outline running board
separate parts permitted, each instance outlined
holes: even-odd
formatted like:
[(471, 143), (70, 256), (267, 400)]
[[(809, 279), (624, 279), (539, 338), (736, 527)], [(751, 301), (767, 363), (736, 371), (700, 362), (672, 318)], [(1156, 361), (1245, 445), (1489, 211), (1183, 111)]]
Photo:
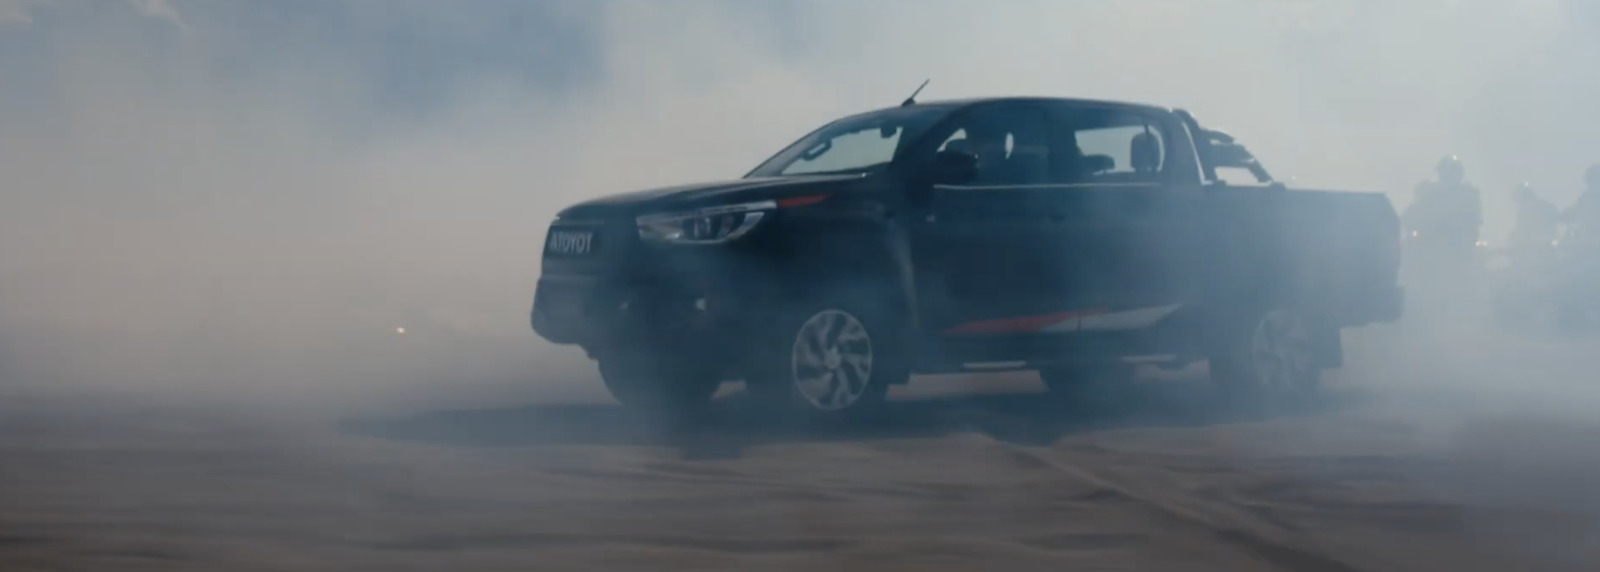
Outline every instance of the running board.
[[(998, 361), (994, 362), (969, 362), (960, 364), (962, 369), (970, 371), (1010, 371), (1036, 369), (1047, 366), (1049, 364), (1023, 361)], [(1176, 354), (1157, 354), (1151, 355), (1126, 356), (1118, 359), (1122, 362), (1135, 365), (1147, 364), (1168, 367), (1182, 367), (1195, 361)]]
[(1005, 361), (1001, 362), (983, 362), (965, 363), (961, 364), (963, 369), (978, 371), (1003, 371), (1029, 369), (1029, 363), (1025, 361)]

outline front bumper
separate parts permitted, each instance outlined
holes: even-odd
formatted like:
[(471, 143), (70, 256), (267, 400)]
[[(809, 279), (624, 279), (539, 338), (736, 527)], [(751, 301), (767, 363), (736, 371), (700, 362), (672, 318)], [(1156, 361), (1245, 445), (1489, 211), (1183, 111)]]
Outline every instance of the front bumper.
[(583, 346), (592, 355), (610, 351), (646, 348), (685, 351), (723, 341), (719, 335), (733, 330), (738, 316), (731, 297), (707, 288), (675, 283), (617, 283), (594, 277), (557, 275), (540, 277), (530, 316), (531, 327), (539, 336), (552, 343)]
[(584, 277), (540, 277), (530, 314), (531, 325), (536, 334), (550, 342), (558, 344), (581, 344), (595, 339), (612, 328), (608, 323), (613, 318), (607, 314), (621, 314), (625, 309), (620, 302), (611, 312), (602, 311), (606, 301), (599, 294), (599, 279)]

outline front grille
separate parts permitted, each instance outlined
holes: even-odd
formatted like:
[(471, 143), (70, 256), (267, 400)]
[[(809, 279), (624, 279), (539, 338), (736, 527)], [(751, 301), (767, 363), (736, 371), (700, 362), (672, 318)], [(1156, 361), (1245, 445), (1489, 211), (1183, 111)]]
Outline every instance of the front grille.
[(552, 225), (546, 235), (544, 252), (546, 257), (581, 259), (603, 255), (606, 241), (604, 227), (589, 225)]
[(615, 274), (619, 269), (628, 267), (632, 252), (638, 240), (637, 232), (631, 219), (625, 220), (619, 218), (574, 220), (565, 218), (555, 222), (547, 231), (542, 251), (543, 273), (548, 274), (589, 275), (594, 276)]

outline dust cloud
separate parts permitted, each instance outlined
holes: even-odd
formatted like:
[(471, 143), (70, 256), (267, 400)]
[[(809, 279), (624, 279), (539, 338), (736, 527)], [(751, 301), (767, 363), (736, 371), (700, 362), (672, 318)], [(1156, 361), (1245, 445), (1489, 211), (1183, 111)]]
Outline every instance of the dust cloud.
[[(525, 326), (544, 226), (559, 207), (585, 197), (677, 182), (733, 177), (806, 130), (840, 114), (894, 103), (925, 77), (934, 80), (925, 98), (1014, 93), (1124, 98), (1182, 106), (1241, 137), (1277, 174), (1308, 186), (1389, 191), (1400, 206), (1441, 153), (1461, 153), (1471, 179), (1487, 190), (1490, 233), (1507, 227), (1509, 202), (1498, 190), (1529, 179), (1559, 202), (1575, 196), (1578, 174), (1594, 153), (1583, 126), (1595, 124), (1593, 67), (1598, 57), (1595, 13), (1579, 1), (1344, 3), (1273, 1), (1094, 3), (697, 2), (381, 3), (286, 4), (270, 9), (248, 3), (9, 1), (0, 9), (0, 119), (0, 223), (0, 281), (10, 386), (196, 394), (352, 396), (385, 387), (464, 386), (492, 378), (530, 398), (549, 390), (533, 378), (593, 378), (582, 355), (542, 345)], [(516, 64), (517, 59), (580, 62), (544, 76)]]
[[(1485, 195), (1486, 237), (1493, 242), (1510, 229), (1512, 185), (1527, 180), (1558, 205), (1576, 198), (1583, 168), (1600, 157), (1591, 132), (1600, 118), (1600, 12), (1585, 0), (1409, 0), (1405, 2), (1282, 0), (1013, 1), (984, 3), (943, 0), (362, 1), (0, 0), (0, 408), (26, 409), (33, 399), (214, 403), (250, 407), (427, 409), (609, 401), (582, 351), (544, 344), (527, 321), (545, 227), (560, 207), (588, 197), (676, 183), (734, 178), (813, 127), (843, 114), (896, 104), (924, 79), (932, 79), (921, 100), (1010, 93), (1128, 99), (1181, 107), (1240, 138), (1277, 175), (1299, 186), (1385, 192), (1401, 208), (1441, 155), (1458, 154)], [(1347, 333), (1347, 364), (1334, 381), (1380, 413), (1326, 417), (1246, 436), (1250, 424), (1146, 441), (1137, 430), (1057, 449), (1048, 463), (971, 439), (927, 444), (859, 444), (785, 450), (846, 475), (872, 454), (920, 459), (925, 475), (979, 473), (989, 464), (937, 457), (941, 451), (980, 456), (1056, 487), (1061, 464), (1135, 471), (1134, 451), (1207, 456), (1192, 463), (1223, 463), (1266, 454), (1304, 455), (1344, 436), (1401, 424), (1461, 471), (1419, 474), (1459, 494), (1505, 502), (1536, 488), (1548, 506), (1581, 505), (1579, 477), (1600, 476), (1600, 458), (1581, 453), (1600, 394), (1592, 382), (1596, 343), (1511, 336), (1469, 323), (1451, 328), (1376, 327)], [(477, 493), (487, 508), (532, 488), (498, 459), (400, 454), (362, 444), (336, 453), (307, 445), (318, 463), (355, 458), (406, 470), (482, 470), (430, 480), (454, 499)], [(391, 489), (412, 491), (413, 501), (374, 501), (416, 528), (434, 522), (426, 485), (354, 470), (333, 479), (307, 460), (259, 469), (263, 492), (280, 469), (331, 498)], [(5, 484), (64, 507), (117, 487), (151, 486), (125, 498), (162, 498), (171, 484), (87, 462), (72, 481), (33, 463)], [(573, 453), (526, 458), (576, 498), (617, 503), (650, 487), (587, 488), (561, 480), (603, 464), (618, 471), (712, 473), (621, 453)], [(905, 529), (1004, 505), (1012, 518), (1044, 503), (962, 503), (960, 495), (929, 495), (945, 512), (874, 511)], [(522, 420), (483, 429), (501, 439), (540, 442), (572, 435), (526, 428)], [(738, 469), (774, 482), (807, 471), (761, 457)], [(1022, 477), (995, 473), (927, 490), (964, 490), (987, 478), (1002, 502)], [(27, 416), (10, 424), (0, 449), (35, 454)], [(612, 513), (589, 506), (568, 514), (572, 522), (609, 530)], [(822, 493), (889, 503), (865, 485)], [(312, 495), (297, 510), (323, 515), (337, 506)], [(340, 514), (384, 531), (381, 512)], [(1310, 464), (1297, 474), (1336, 479), (1332, 465)], [(1151, 485), (1140, 503), (1183, 488)], [(1539, 466), (1564, 467), (1566, 480), (1549, 480)], [(612, 413), (568, 412), (581, 425)], [(255, 449), (240, 449), (237, 461), (256, 468)], [(613, 445), (597, 430), (575, 440)], [(233, 451), (231, 433), (205, 444)], [(894, 481), (886, 463), (868, 482)]]
[[(466, 387), (489, 380), (526, 398), (558, 390), (539, 379), (593, 379), (592, 367), (576, 352), (545, 346), (528, 331), (526, 320), (544, 225), (561, 206), (586, 197), (668, 183), (733, 177), (814, 125), (845, 113), (892, 104), (925, 77), (934, 80), (925, 98), (1017, 93), (1132, 99), (1181, 106), (1242, 138), (1276, 173), (1301, 185), (1389, 192), (1399, 207), (1439, 155), (1458, 152), (1467, 162), (1469, 179), (1485, 189), (1489, 237), (1506, 230), (1511, 214), (1503, 189), (1527, 179), (1559, 203), (1575, 197), (1580, 170), (1595, 157), (1584, 126), (1597, 123), (1593, 68), (1600, 56), (1595, 13), (1580, 1), (1343, 3), (1237, 0), (1205, 2), (1078, 3), (1016, 2), (981, 7), (968, 3), (607, 2), (495, 3), (338, 3), (328, 7), (169, 2), (9, 2), (4, 5), (0, 150), (0, 252), (9, 388), (45, 385), (55, 390), (352, 397), (383, 388)], [(515, 65), (516, 58), (581, 62), (545, 77)], [(495, 22), (527, 18), (520, 33)]]

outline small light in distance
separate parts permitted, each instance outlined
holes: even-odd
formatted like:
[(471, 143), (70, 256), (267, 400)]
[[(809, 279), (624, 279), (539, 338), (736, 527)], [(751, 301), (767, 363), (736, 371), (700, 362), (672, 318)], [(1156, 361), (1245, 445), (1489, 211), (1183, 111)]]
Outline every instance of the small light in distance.
[(395, 331), (397, 335), (402, 335), (406, 333), (406, 329), (403, 327), (396, 327)]

